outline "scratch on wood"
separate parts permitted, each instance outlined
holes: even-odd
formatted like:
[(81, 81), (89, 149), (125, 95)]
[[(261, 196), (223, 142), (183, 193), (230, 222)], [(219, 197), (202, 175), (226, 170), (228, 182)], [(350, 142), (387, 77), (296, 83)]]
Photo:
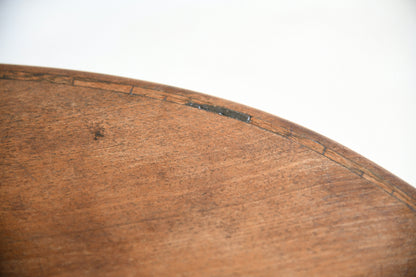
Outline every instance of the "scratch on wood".
[(109, 82), (102, 82), (94, 80), (75, 78), (74, 81), (73, 85), (76, 86), (86, 87), (91, 88), (95, 88), (107, 90), (120, 92), (129, 93), (132, 91), (132, 86), (130, 85), (121, 84)]

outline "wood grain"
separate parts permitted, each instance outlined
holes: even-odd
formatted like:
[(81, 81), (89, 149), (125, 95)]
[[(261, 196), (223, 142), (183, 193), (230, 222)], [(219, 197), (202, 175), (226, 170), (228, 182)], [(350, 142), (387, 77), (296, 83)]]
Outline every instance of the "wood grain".
[(74, 71), (5, 65), (0, 65), (0, 273), (4, 276), (336, 276), (416, 276), (416, 193), (414, 188), (361, 156), (330, 140), (290, 122), (254, 109), (213, 97), (185, 90), (148, 82)]

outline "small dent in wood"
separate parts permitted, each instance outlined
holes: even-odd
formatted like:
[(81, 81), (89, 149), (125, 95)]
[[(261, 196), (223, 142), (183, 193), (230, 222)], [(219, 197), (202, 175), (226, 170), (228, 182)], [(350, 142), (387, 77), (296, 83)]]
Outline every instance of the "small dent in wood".
[(99, 129), (95, 131), (94, 134), (94, 140), (98, 140), (100, 138), (104, 137), (104, 129)]
[(93, 140), (99, 140), (101, 138), (105, 137), (105, 131), (104, 127), (100, 124), (94, 124), (88, 129), (90, 129), (93, 135)]

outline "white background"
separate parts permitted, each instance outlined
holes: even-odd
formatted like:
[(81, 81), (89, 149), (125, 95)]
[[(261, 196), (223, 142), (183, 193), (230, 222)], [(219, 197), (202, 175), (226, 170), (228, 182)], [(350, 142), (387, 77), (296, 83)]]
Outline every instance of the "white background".
[(206, 0), (96, 1), (42, 1), (0, 0), (0, 63), (31, 65), (72, 69), (123, 76), (176, 86), (209, 94), (251, 106), (284, 118), (320, 133), (348, 147), (375, 162), (416, 187), (416, 0), (329, 0), (301, 1), (297, 0), (251, 1)]

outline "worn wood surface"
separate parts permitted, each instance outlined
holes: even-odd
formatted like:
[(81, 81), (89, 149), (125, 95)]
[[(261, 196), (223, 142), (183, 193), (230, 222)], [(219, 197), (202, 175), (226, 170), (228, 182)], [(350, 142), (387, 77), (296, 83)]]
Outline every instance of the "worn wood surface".
[(198, 93), (147, 82), (94, 74), (60, 70), (0, 65), (0, 271), (2, 276), (343, 276), (416, 276), (416, 194), (414, 189), (396, 177), (353, 152), (317, 134), (277, 117), (240, 105)]

